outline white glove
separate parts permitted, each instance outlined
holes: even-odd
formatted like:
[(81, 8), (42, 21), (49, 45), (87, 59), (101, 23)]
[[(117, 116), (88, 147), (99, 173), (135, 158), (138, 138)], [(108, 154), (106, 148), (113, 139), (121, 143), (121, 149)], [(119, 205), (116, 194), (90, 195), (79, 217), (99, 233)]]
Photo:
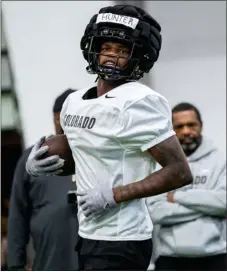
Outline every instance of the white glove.
[(82, 193), (77, 192), (77, 196), (79, 196), (80, 197), (78, 203), (86, 217), (99, 215), (103, 212), (108, 210), (112, 207), (118, 204), (116, 202), (114, 199), (113, 192), (112, 188), (104, 188), (100, 187), (98, 188), (94, 188)]
[(41, 156), (47, 152), (49, 148), (50, 147), (46, 146), (41, 147), (46, 138), (47, 137), (42, 137), (34, 146), (31, 151), (26, 163), (26, 170), (30, 175), (35, 176), (41, 176), (46, 175), (44, 176), (55, 175), (59, 174), (64, 171), (61, 169), (64, 165), (64, 160), (59, 158), (59, 156), (57, 155), (50, 156), (46, 158), (42, 159)]

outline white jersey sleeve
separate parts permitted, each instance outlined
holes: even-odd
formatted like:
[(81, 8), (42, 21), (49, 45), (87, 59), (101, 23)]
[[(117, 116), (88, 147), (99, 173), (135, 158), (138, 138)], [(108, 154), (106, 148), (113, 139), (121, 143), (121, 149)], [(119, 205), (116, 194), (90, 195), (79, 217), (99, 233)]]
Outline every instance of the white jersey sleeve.
[(148, 95), (143, 98), (135, 102), (126, 108), (123, 112), (120, 118), (120, 130), (117, 137), (120, 142), (125, 148), (132, 149), (140, 149), (141, 151), (145, 151), (150, 148), (160, 143), (175, 134), (173, 130), (172, 123), (172, 114), (168, 102), (165, 98), (161, 96), (152, 95)]

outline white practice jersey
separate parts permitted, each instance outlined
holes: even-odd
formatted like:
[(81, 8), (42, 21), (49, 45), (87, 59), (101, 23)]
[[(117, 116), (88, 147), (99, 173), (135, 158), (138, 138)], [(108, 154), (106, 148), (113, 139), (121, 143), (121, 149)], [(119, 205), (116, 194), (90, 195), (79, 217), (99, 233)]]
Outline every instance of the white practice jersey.
[[(96, 87), (96, 85), (78, 91), (69, 95), (64, 104), (61, 113), (61, 125), (66, 135), (74, 157), (76, 168), (76, 180), (78, 193), (99, 186), (107, 187), (111, 188), (126, 185), (143, 179), (154, 171), (156, 164), (147, 150), (175, 134), (172, 128), (171, 113), (167, 100), (162, 96), (144, 85), (137, 82), (124, 84), (97, 98), (85, 99), (85, 97), (91, 90), (97, 91), (91, 87)], [(138, 199), (125, 202), (119, 204), (107, 211), (97, 218), (86, 218), (83, 213), (80, 207), (78, 208), (79, 234), (83, 238), (112, 241), (117, 240), (143, 240), (151, 238), (153, 226), (149, 216), (148, 210), (144, 199)]]

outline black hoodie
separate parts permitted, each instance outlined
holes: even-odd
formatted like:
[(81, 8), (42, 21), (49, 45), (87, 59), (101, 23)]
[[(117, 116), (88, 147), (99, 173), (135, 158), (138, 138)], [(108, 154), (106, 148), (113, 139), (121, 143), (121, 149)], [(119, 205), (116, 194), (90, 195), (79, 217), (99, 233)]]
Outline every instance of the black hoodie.
[(30, 234), (31, 235), (35, 251), (35, 259), (32, 269), (37, 271), (48, 270), (78, 270), (78, 263), (77, 254), (74, 249), (77, 241), (78, 226), (77, 215), (77, 204), (67, 204), (67, 192), (71, 190), (76, 190), (75, 185), (72, 181), (72, 176), (62, 177), (55, 176), (37, 177), (32, 177), (26, 172), (25, 167), (26, 161), (31, 149), (31, 147), (24, 152), (17, 165), (14, 177), (10, 205), (8, 225), (8, 266), (9, 270), (24, 270), (26, 263), (26, 249)]

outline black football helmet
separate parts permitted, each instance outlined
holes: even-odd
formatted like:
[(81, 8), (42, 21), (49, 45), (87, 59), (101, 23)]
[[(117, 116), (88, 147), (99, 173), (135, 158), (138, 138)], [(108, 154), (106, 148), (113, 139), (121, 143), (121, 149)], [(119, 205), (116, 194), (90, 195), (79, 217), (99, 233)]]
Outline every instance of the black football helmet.
[[(82, 37), (80, 46), (84, 56), (88, 63), (87, 71), (92, 74), (97, 74), (102, 79), (111, 81), (115, 80), (136, 81), (143, 77), (144, 73), (148, 73), (158, 59), (162, 41), (161, 33), (161, 28), (158, 22), (145, 11), (135, 6), (127, 5), (116, 5), (103, 8), (100, 9), (99, 14), (95, 14), (91, 19), (85, 30), (84, 36)], [(111, 67), (99, 64), (98, 57), (100, 55), (101, 45), (105, 40), (110, 41), (114, 41), (129, 46), (131, 50), (131, 55), (127, 58), (128, 62), (127, 66), (123, 68), (116, 67), (117, 61), (115, 67)]]

